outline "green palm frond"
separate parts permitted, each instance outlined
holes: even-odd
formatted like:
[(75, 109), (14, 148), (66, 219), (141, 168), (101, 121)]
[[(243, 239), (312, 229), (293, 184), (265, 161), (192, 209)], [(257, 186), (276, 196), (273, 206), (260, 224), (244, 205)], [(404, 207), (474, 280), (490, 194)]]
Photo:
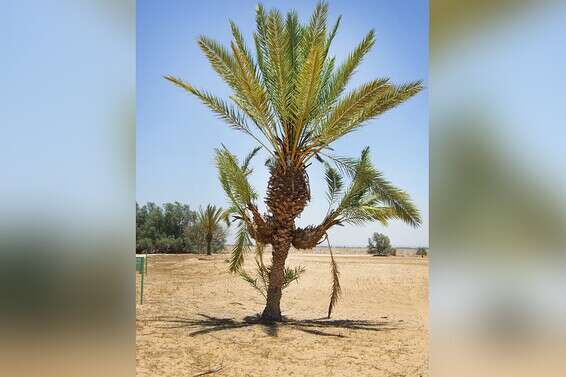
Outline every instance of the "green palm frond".
[(198, 40), (199, 46), (209, 61), (212, 67), (218, 74), (232, 89), (237, 90), (238, 86), (238, 81), (236, 73), (236, 62), (234, 58), (227, 49), (218, 42), (205, 36), (200, 36)]
[(260, 128), (266, 128), (270, 126), (269, 121), (270, 117), (265, 90), (260, 83), (258, 79), (255, 64), (252, 57), (245, 46), (242, 36), (235, 24), (231, 23), (232, 31), (236, 42), (231, 44), (232, 54), (219, 43), (207, 37), (203, 36), (199, 37), (199, 45), (205, 54), (213, 68), (235, 92), (235, 101), (244, 112), (253, 119)]
[(252, 173), (248, 166), (252, 159), (259, 150), (259, 148), (255, 148), (247, 155), (242, 164), (240, 164), (237, 158), (224, 147), (221, 149), (217, 149), (215, 159), (221, 184), (231, 204), (229, 209), (219, 214), (220, 218), (227, 218), (231, 215), (237, 222), (237, 227), (236, 240), (229, 263), (229, 270), (232, 272), (238, 272), (242, 267), (244, 260), (244, 254), (252, 247), (252, 238), (251, 234), (252, 220), (253, 216), (250, 212), (251, 208), (255, 207), (256, 193), (248, 181), (248, 176)]
[(327, 199), (330, 207), (332, 207), (342, 193), (344, 183), (343, 178), (338, 171), (328, 164), (325, 164), (325, 178), (327, 185), (328, 190), (327, 193)]
[(270, 94), (273, 106), (277, 111), (281, 120), (286, 119), (288, 115), (287, 102), (287, 96), (289, 95), (291, 84), (290, 79), (292, 72), (291, 67), (291, 63), (286, 55), (288, 44), (288, 39), (285, 34), (285, 28), (282, 16), (278, 11), (272, 9), (267, 16), (265, 28), (265, 35), (266, 51), (264, 51), (265, 56), (268, 60), (268, 64), (264, 65), (264, 78)]
[(165, 76), (164, 78), (168, 80), (177, 86), (184, 89), (197, 97), (206, 105), (221, 119), (225, 121), (233, 128), (249, 134), (251, 133), (245, 116), (234, 108), (235, 107), (229, 105), (224, 101), (208, 93), (197, 89), (191, 85), (178, 78), (171, 76)]
[(374, 118), (388, 110), (397, 106), (409, 99), (418, 93), (423, 89), (422, 81), (416, 81), (401, 85), (388, 85), (387, 89), (379, 94), (374, 100), (374, 102), (360, 113), (358, 118), (353, 120), (352, 124), (347, 127), (343, 135), (357, 128), (362, 125), (367, 121)]
[(244, 261), (244, 257), (245, 253), (249, 251), (252, 245), (251, 241), (251, 237), (249, 233), (247, 225), (245, 221), (240, 221), (237, 228), (236, 241), (234, 246), (232, 252), (231, 256), (229, 260), (229, 272), (241, 272)]
[(202, 225), (203, 225), (206, 230), (212, 232), (217, 225), (224, 219), (224, 211), (221, 207), (217, 207), (209, 204), (205, 209), (199, 209), (199, 212), (197, 214), (197, 221)]
[(240, 32), (235, 24), (231, 22), (231, 27), (235, 42), (231, 44), (232, 54), (219, 43), (202, 35), (199, 39), (199, 45), (205, 54), (213, 68), (226, 83), (232, 88), (235, 93), (232, 99), (244, 113), (252, 119), (259, 130), (268, 140), (273, 146), (275, 128), (272, 122), (272, 115), (270, 109), (266, 91), (259, 79), (255, 63), (246, 46)]
[(230, 24), (235, 43), (238, 49), (245, 57), (244, 61), (246, 66), (246, 69), (252, 73), (257, 79), (259, 74), (255, 63), (253, 57), (247, 47), (242, 34), (236, 24), (230, 19)]
[(317, 156), (334, 142), (359, 128), (369, 120), (407, 100), (423, 88), (420, 82), (397, 85), (391, 84), (385, 79), (372, 81), (345, 95), (343, 93), (357, 68), (375, 43), (375, 34), (372, 29), (340, 65), (336, 65), (335, 58), (329, 55), (330, 48), (341, 23), (341, 17), (327, 30), (328, 4), (323, 1), (318, 3), (308, 22), (301, 24), (296, 11), (290, 11), (285, 15), (274, 9), (268, 11), (260, 4), (256, 9), (255, 53), (247, 47), (244, 37), (234, 22), (229, 21), (233, 39), (228, 49), (211, 38), (202, 35), (197, 42), (213, 68), (232, 90), (231, 104), (170, 76), (166, 78), (196, 96), (232, 127), (248, 134), (272, 156), (277, 164), (285, 169), (289, 166), (300, 167), (306, 165), (310, 159)]
[[(262, 257), (258, 254), (255, 258), (256, 268), (253, 275), (242, 269), (238, 270), (239, 275), (249, 284), (265, 298), (267, 297), (267, 292), (269, 284), (269, 275), (271, 271), (271, 266), (264, 265)], [(283, 278), (282, 289), (286, 289), (291, 283), (299, 280), (299, 279), (306, 270), (302, 265), (294, 268), (286, 267), (285, 266)]]
[(237, 92), (232, 98), (256, 124), (261, 131), (271, 140), (272, 134), (276, 131), (272, 121), (272, 116), (269, 104), (267, 92), (259, 80), (255, 67), (255, 64), (249, 55), (239, 47), (236, 43), (232, 43), (231, 46), (236, 62), (237, 77), (238, 79), (236, 89)]
[(249, 165), (254, 156), (261, 150), (261, 147), (256, 147), (245, 157), (241, 166), (242, 171), (247, 175), (251, 174), (253, 171), (249, 167)]
[[(337, 206), (328, 217), (326, 221), (340, 223), (348, 223), (358, 225), (373, 221), (378, 221), (385, 225), (392, 219), (399, 219), (412, 226), (418, 226), (421, 222), (419, 212), (407, 193), (397, 188), (383, 178), (382, 173), (377, 170), (370, 161), (369, 148), (364, 148), (359, 160), (333, 157), (333, 160), (352, 180), (349, 186), (344, 192)], [(335, 170), (333, 174), (340, 174)]]
[(306, 270), (303, 266), (297, 266), (299, 267), (289, 268), (291, 267), (286, 267), (284, 271), (284, 279), (282, 287), (283, 289), (288, 287), (292, 282), (298, 281), (298, 280)]
[(257, 196), (257, 195), (248, 181), (247, 175), (240, 165), (236, 157), (232, 154), (225, 147), (222, 149), (217, 149), (215, 159), (221, 183), (225, 192), (232, 203), (232, 205), (242, 211), (252, 205)]
[(309, 122), (314, 116), (319, 109), (316, 108), (318, 93), (320, 88), (321, 80), (320, 79), (326, 57), (326, 20), (328, 9), (327, 3), (319, 3), (311, 19), (310, 23), (304, 32), (304, 44), (301, 58), (302, 68), (299, 70), (297, 78), (297, 98), (295, 102), (297, 107), (297, 115), (295, 127), (292, 137), (292, 147), (296, 148), (304, 130)]
[(328, 117), (327, 121), (322, 125), (318, 139), (318, 141), (322, 146), (326, 146), (344, 135), (357, 125), (363, 113), (368, 110), (374, 105), (375, 99), (381, 93), (387, 90), (387, 79), (377, 79), (353, 91), (338, 103)]
[(258, 242), (256, 245), (256, 256), (255, 260), (256, 264), (256, 272), (259, 279), (258, 279), (261, 284), (261, 287), (266, 294), (268, 290), (269, 282), (269, 270), (265, 264), (263, 259), (264, 245)]
[(330, 33), (326, 42), (326, 46), (325, 55), (329, 54), (328, 53), (328, 51), (336, 35), (338, 29), (340, 25), (342, 16), (339, 16), (336, 21)]
[(372, 48), (375, 42), (375, 33), (372, 29), (348, 57), (344, 63), (340, 65), (334, 75), (326, 100), (326, 105), (331, 105), (335, 99), (339, 97), (348, 83), (355, 70), (360, 64), (365, 56)]
[(258, 277), (254, 277), (252, 276), (244, 270), (243, 269), (238, 272), (241, 278), (245, 281), (251, 286), (266, 299), (267, 297), (266, 289), (262, 286), (261, 287), (259, 279)]

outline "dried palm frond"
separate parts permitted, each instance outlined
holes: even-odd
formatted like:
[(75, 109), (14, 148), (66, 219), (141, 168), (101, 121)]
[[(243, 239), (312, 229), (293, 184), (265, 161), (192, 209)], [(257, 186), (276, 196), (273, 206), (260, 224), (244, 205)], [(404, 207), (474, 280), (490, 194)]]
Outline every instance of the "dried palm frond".
[(333, 310), (337, 302), (341, 295), (341, 288), (339, 280), (339, 272), (338, 267), (335, 261), (330, 243), (327, 238), (330, 254), (331, 267), (332, 285), (330, 300), (327, 317), (330, 318)]

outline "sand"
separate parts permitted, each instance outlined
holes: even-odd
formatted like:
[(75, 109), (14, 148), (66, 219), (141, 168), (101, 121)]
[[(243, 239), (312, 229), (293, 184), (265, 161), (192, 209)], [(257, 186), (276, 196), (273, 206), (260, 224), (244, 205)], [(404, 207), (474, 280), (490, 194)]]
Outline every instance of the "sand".
[[(143, 305), (137, 304), (137, 376), (313, 376), (428, 376), (428, 259), (410, 257), (335, 256), (340, 270), (343, 295), (330, 319), (326, 319), (330, 289), (330, 269), (327, 255), (293, 255), (287, 260), (290, 266), (303, 265), (307, 270), (298, 283), (294, 283), (283, 293), (282, 310), (288, 321), (274, 325), (257, 324), (254, 316), (263, 309), (264, 299), (240, 278), (227, 272), (226, 255), (205, 256), (189, 255), (150, 255), (148, 273), (145, 282), (145, 301)], [(253, 260), (249, 256), (246, 266), (251, 266)]]

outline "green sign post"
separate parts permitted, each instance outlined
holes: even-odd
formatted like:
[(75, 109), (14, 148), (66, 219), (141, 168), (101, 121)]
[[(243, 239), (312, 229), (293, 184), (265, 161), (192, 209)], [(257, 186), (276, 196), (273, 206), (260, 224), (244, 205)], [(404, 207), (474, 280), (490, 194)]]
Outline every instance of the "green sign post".
[(144, 280), (144, 276), (147, 270), (146, 257), (147, 256), (136, 256), (136, 271), (141, 274), (140, 304), (143, 304), (143, 300)]

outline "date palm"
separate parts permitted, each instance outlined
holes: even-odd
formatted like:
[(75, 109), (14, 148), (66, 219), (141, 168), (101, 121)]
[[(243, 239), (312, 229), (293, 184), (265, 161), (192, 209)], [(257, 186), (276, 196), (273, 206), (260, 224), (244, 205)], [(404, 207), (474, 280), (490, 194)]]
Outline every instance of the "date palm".
[(212, 244), (214, 233), (218, 231), (221, 221), (225, 219), (226, 217), (225, 213), (222, 208), (218, 208), (215, 206), (210, 204), (204, 209), (199, 209), (197, 216), (197, 222), (203, 233), (204, 233), (207, 251), (207, 255), (212, 255)]
[[(329, 49), (339, 27), (340, 18), (327, 30), (328, 4), (320, 2), (307, 23), (302, 25), (295, 10), (283, 15), (277, 10), (266, 11), (260, 4), (256, 9), (255, 55), (246, 44), (238, 27), (230, 21), (233, 39), (228, 48), (203, 35), (197, 42), (216, 72), (232, 90), (231, 103), (172, 76), (165, 78), (198, 98), (231, 127), (253, 138), (268, 156), (269, 178), (265, 202), (269, 212), (263, 214), (258, 210), (256, 193), (248, 181), (250, 155), (242, 164), (225, 146), (217, 150), (215, 159), (221, 183), (230, 202), (230, 211), (237, 222), (237, 237), (230, 261), (230, 271), (241, 272), (245, 252), (251, 248), (253, 239), (259, 245), (272, 244), (272, 258), (269, 270), (266, 304), (261, 319), (272, 321), (281, 321), (280, 299), (285, 281), (285, 263), (291, 245), (298, 249), (310, 249), (327, 238), (327, 231), (334, 226), (378, 221), (385, 224), (392, 219), (399, 219), (413, 226), (420, 225), (419, 213), (406, 193), (390, 184), (372, 164), (369, 155), (369, 148), (364, 149), (358, 159), (334, 156), (332, 146), (335, 141), (358, 129), (372, 119), (405, 101), (420, 91), (422, 87), (419, 81), (397, 85), (386, 79), (376, 79), (346, 93), (346, 88), (355, 70), (375, 43), (374, 31), (370, 31), (341, 64), (337, 64)], [(329, 209), (321, 223), (302, 228), (295, 226), (295, 220), (303, 211), (311, 197), (307, 169), (314, 160), (320, 161), (325, 171)], [(341, 293), (337, 267), (331, 252), (331, 268), (333, 279), (328, 316)]]

